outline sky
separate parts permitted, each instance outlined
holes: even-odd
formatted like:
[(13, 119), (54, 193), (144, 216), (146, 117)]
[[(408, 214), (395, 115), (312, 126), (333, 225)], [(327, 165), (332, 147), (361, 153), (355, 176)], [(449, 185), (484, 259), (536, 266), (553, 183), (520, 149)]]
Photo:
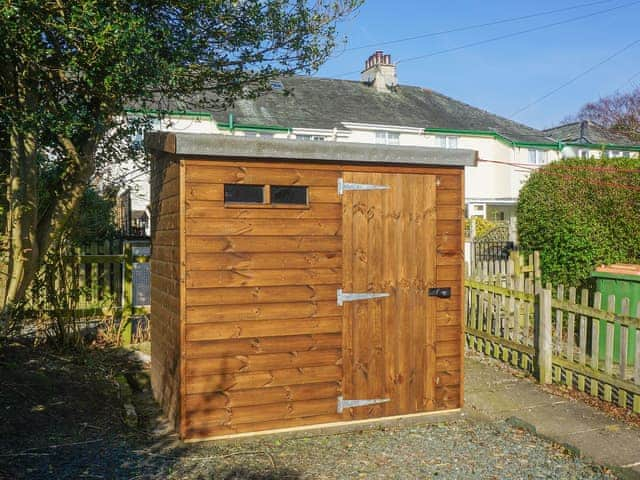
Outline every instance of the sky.
[[(568, 116), (576, 113), (583, 104), (618, 91), (627, 91), (640, 85), (640, 0), (572, 0), (568, 1), (540, 0), (533, 2), (497, 0), (482, 1), (470, 0), (426, 1), (412, 0), (367, 0), (357, 13), (339, 25), (340, 44), (332, 57), (321, 67), (316, 76), (357, 80), (367, 57), (377, 49), (389, 54), (397, 67), (399, 83), (429, 88), (488, 111), (539, 128), (547, 128), (557, 125)], [(461, 31), (429, 36), (409, 41), (390, 44), (384, 42), (542, 13), (559, 9), (565, 11)], [(579, 79), (519, 113), (515, 113), (583, 73)], [(494, 41), (490, 39), (532, 29), (537, 30)], [(439, 52), (483, 41), (480, 45), (443, 53)], [(598, 66), (614, 53), (618, 55)], [(431, 55), (426, 58), (411, 60), (422, 55)]]

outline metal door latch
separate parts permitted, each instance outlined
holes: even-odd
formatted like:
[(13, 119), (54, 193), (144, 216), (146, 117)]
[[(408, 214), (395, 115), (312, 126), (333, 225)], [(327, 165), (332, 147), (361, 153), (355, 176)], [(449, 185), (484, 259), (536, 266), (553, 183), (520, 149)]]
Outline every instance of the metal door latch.
[(429, 296), (432, 296), (440, 298), (450, 298), (451, 296), (451, 288), (447, 287), (448, 288), (441, 288), (438, 287), (434, 288), (429, 288), (428, 293)]
[(391, 294), (387, 293), (344, 293), (341, 289), (337, 289), (337, 305), (342, 306), (344, 302), (349, 302), (353, 301), (366, 300), (370, 299), (387, 297)]
[(337, 404), (337, 413), (343, 413), (345, 408), (349, 408), (370, 405), (374, 404), (378, 404), (390, 402), (390, 398), (369, 399), (355, 400), (344, 400), (343, 396), (339, 396)]

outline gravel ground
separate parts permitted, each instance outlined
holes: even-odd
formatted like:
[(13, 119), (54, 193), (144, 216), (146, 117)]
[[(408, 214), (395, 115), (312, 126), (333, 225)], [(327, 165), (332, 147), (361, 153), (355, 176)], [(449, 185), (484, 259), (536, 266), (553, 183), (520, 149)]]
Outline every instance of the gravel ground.
[(125, 426), (114, 376), (122, 371), (135, 372), (138, 367), (121, 352), (99, 351), (78, 355), (60, 355), (16, 344), (0, 350), (0, 479), (208, 479), (241, 480), (390, 478), (501, 479), (615, 479), (615, 475), (568, 455), (564, 450), (533, 435), (503, 422), (494, 423), (468, 418), (449, 423), (306, 438), (256, 439), (239, 442), (182, 444), (172, 435), (163, 432), (158, 409), (148, 389), (140, 389), (133, 397), (139, 417), (137, 428)]
[[(167, 472), (167, 478), (172, 478), (279, 479), (351, 479), (355, 478), (382, 479), (436, 478), (455, 479), (615, 479), (613, 475), (570, 456), (561, 449), (526, 432), (503, 423), (481, 423), (464, 420), (452, 423), (298, 439), (246, 441), (234, 446), (218, 446), (214, 443), (192, 444), (182, 458), (172, 466), (172, 473)], [(234, 451), (238, 454), (223, 458)]]

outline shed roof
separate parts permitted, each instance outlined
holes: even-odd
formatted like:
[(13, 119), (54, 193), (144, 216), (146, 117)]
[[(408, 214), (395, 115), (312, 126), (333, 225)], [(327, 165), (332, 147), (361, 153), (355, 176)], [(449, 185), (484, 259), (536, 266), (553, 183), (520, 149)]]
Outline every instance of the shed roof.
[(146, 145), (151, 150), (186, 156), (209, 156), (229, 158), (274, 159), (289, 161), (312, 161), (365, 164), (395, 164), (429, 166), (475, 166), (477, 162), (477, 154), (476, 150), (404, 146), (393, 146), (359, 143), (335, 142), (322, 142), (237, 136), (213, 134), (160, 132), (146, 133)]

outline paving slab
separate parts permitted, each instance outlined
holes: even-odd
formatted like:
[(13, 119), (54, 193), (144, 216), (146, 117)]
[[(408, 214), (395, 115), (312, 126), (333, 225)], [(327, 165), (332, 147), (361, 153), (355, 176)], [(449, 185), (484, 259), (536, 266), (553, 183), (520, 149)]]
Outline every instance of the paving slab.
[(568, 399), (545, 391), (529, 378), (516, 376), (491, 360), (483, 357), (473, 356), (465, 359), (465, 410), (470, 416), (477, 415), (496, 420), (510, 419), (514, 424), (522, 426), (543, 437), (563, 445), (580, 456), (615, 470), (621, 478), (640, 480), (640, 429), (611, 417), (596, 408), (574, 399)]

